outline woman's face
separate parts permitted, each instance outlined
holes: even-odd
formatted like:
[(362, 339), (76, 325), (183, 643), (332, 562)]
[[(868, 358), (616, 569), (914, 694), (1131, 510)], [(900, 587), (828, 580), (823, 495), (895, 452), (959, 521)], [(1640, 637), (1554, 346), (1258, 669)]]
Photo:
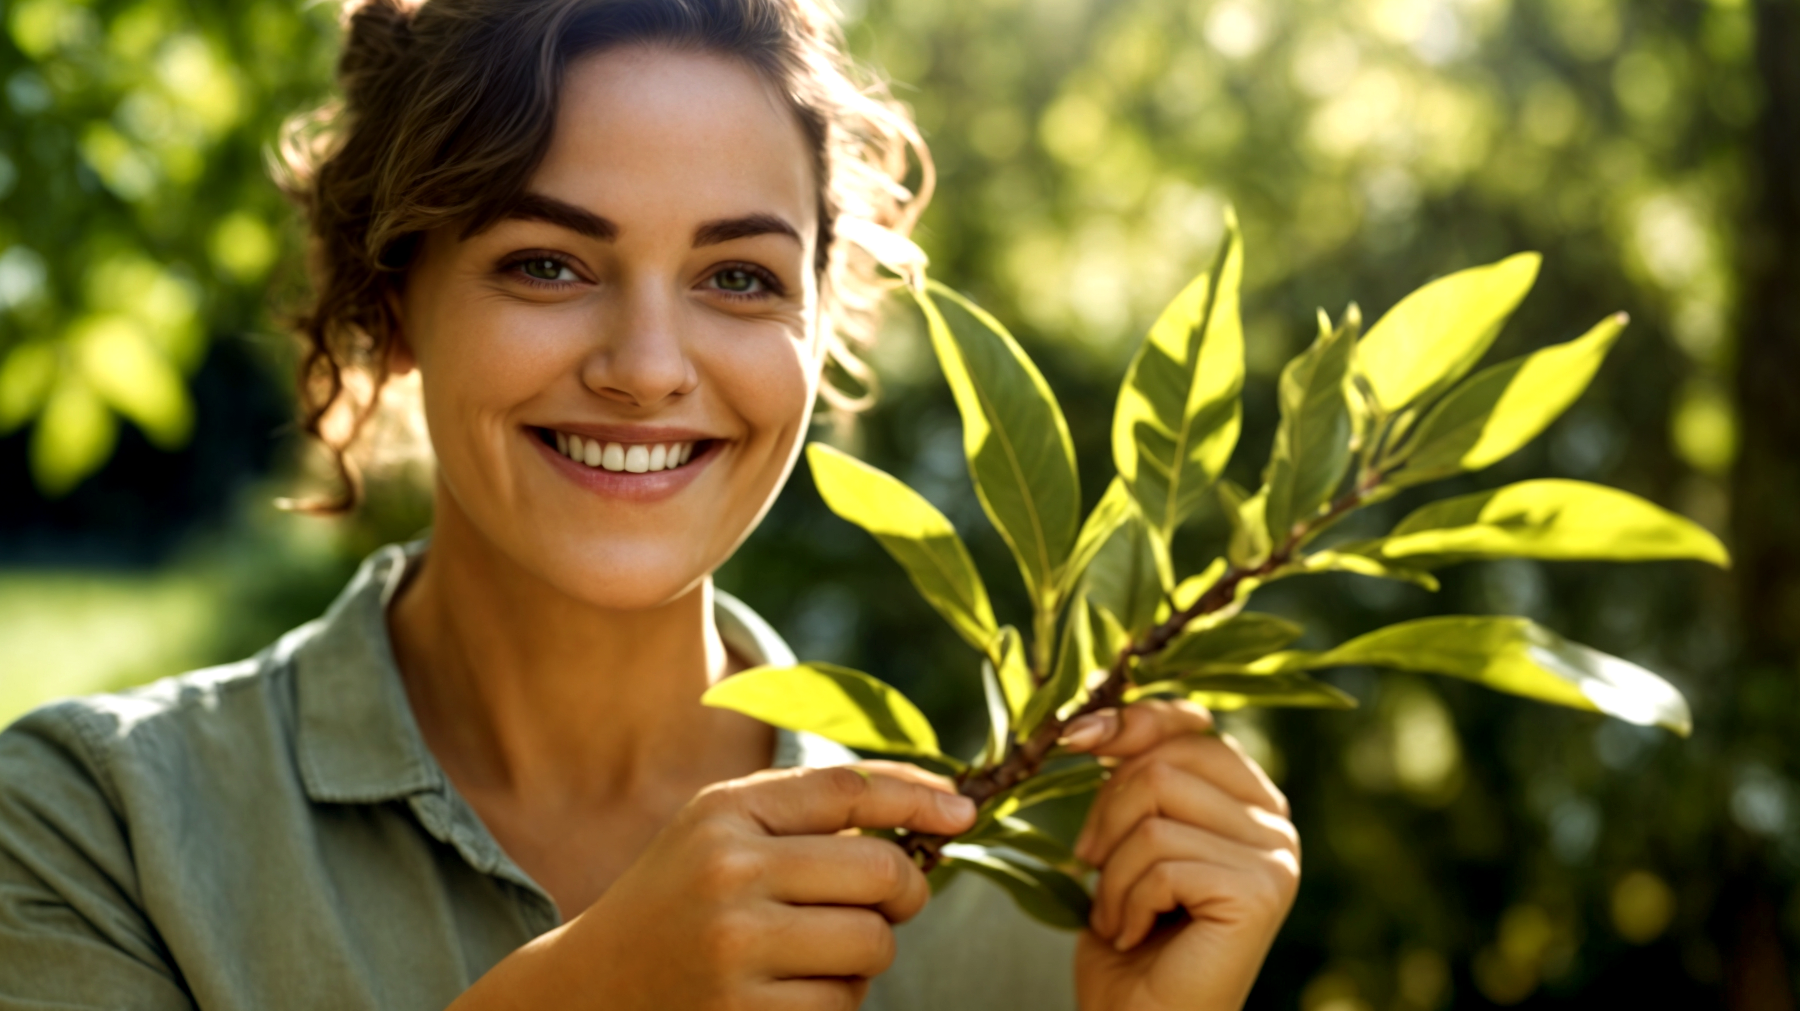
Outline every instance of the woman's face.
[(793, 463), (813, 404), (821, 357), (814, 258), (817, 188), (808, 145), (794, 114), (753, 69), (717, 55), (638, 47), (589, 56), (568, 70), (552, 145), (515, 213), (467, 241), (447, 229), (427, 235), (400, 300), (401, 348), (421, 370), (427, 420), (439, 465), (439, 509), (456, 509), (501, 555), (565, 592), (597, 606), (631, 609), (657, 606), (688, 591), (728, 557), (768, 508)]

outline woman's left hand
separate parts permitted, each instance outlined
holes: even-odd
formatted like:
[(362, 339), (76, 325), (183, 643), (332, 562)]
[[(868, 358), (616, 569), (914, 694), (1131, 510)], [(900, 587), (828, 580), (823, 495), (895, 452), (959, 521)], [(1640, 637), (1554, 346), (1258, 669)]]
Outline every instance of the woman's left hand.
[(1262, 769), (1231, 738), (1213, 732), (1210, 712), (1192, 703), (1155, 701), (1092, 714), (1070, 724), (1064, 747), (1120, 761), (1100, 791), (1076, 846), (1077, 855), (1101, 871), (1089, 928), (1081, 933), (1076, 959), (1077, 992), (1083, 1011), (1222, 1011), (1241, 1008), (1296, 894), (1300, 870), (1299, 837), (1288, 818), (1289, 804)]

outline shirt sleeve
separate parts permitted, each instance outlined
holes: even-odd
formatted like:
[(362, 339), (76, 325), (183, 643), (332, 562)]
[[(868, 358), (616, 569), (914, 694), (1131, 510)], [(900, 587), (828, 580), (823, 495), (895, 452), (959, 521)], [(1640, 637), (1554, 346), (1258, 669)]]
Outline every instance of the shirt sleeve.
[(196, 1007), (157, 932), (143, 912), (127, 826), (108, 794), (102, 766), (85, 738), (74, 707), (52, 706), (30, 714), (0, 734), (0, 968), (0, 1011), (116, 1011), (192, 1011)]

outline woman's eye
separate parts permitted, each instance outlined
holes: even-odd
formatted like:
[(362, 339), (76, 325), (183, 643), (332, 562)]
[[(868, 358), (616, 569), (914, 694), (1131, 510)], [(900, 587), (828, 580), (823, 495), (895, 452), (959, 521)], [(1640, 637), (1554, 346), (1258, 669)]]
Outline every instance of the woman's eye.
[(750, 271), (738, 268), (727, 268), (716, 273), (713, 277), (714, 285), (721, 290), (735, 294), (757, 294), (766, 286), (762, 279)]
[(540, 257), (524, 260), (518, 266), (529, 278), (547, 282), (573, 279), (573, 275), (563, 263), (554, 259)]

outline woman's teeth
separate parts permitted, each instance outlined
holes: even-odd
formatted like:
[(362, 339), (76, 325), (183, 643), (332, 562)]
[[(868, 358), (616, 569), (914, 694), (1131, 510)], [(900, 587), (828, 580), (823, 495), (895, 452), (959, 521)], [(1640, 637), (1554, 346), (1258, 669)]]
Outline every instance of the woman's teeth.
[(691, 457), (695, 444), (691, 442), (656, 444), (624, 444), (616, 442), (604, 442), (561, 432), (553, 432), (558, 451), (570, 459), (589, 467), (618, 472), (644, 473), (673, 469), (687, 463)]

